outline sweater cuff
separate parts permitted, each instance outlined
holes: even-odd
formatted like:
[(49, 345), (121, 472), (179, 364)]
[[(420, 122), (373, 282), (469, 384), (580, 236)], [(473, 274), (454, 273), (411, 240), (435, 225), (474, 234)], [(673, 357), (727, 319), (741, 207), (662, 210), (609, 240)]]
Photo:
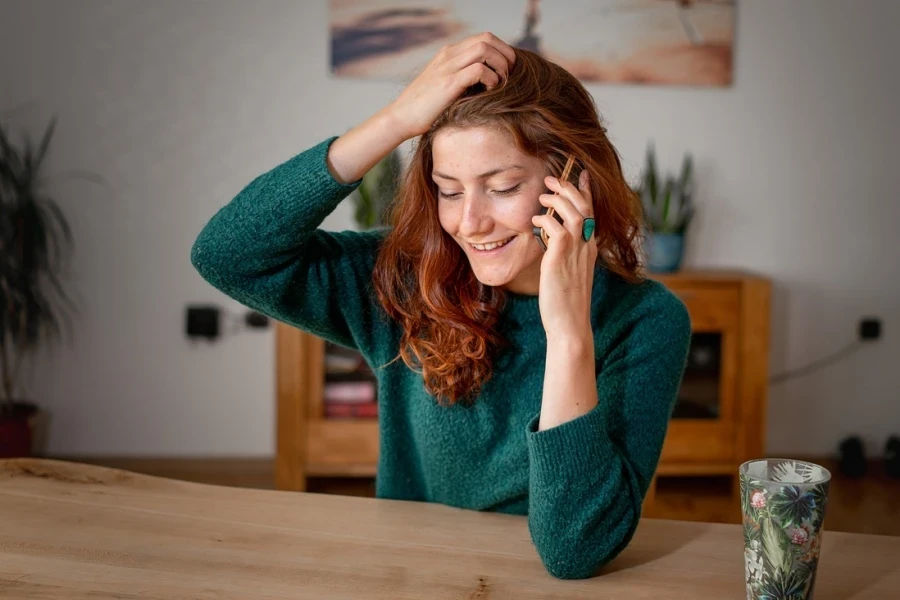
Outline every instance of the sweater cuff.
[(262, 190), (263, 195), (272, 197), (272, 209), (283, 215), (292, 215), (294, 229), (298, 229), (311, 231), (318, 227), (350, 193), (358, 187), (362, 180), (346, 184), (338, 182), (329, 170), (326, 157), (330, 147), (338, 136), (331, 136), (289, 159), (274, 169), (256, 179), (249, 187), (255, 187)]
[(597, 472), (609, 466), (615, 455), (615, 448), (609, 438), (606, 425), (606, 419), (603, 408), (599, 405), (586, 414), (567, 422), (546, 430), (538, 431), (540, 412), (526, 426), (526, 437), (529, 453), (532, 474), (539, 478), (561, 478), (565, 480), (578, 479), (586, 472)]
[(295, 157), (291, 161), (296, 161), (299, 168), (303, 170), (314, 169), (313, 173), (304, 173), (312, 176), (316, 183), (322, 186), (321, 190), (329, 195), (345, 195), (355, 189), (362, 182), (362, 178), (350, 183), (342, 183), (336, 180), (328, 167), (327, 157), (330, 147), (339, 136), (332, 136), (311, 147), (307, 151)]
[[(282, 191), (287, 197), (292, 198), (296, 197), (306, 199), (311, 195), (337, 203), (346, 197), (362, 183), (362, 178), (354, 182), (344, 184), (337, 181), (331, 173), (327, 163), (327, 156), (330, 146), (339, 136), (332, 136), (309, 148), (289, 159), (270, 172), (260, 177), (260, 181), (272, 176), (277, 176), (281, 182), (286, 182)], [(326, 214), (334, 207), (325, 210)]]

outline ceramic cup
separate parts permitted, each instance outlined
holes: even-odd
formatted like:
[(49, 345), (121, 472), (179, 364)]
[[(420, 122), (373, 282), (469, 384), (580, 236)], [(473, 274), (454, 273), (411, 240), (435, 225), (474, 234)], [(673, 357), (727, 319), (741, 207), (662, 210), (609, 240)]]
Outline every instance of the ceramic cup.
[(760, 459), (749, 461), (741, 465), (739, 470), (743, 524), (746, 587), (748, 600), (776, 598), (790, 598), (800, 600), (812, 600), (823, 531), (823, 524), (831, 475), (827, 469), (813, 463), (788, 459)]

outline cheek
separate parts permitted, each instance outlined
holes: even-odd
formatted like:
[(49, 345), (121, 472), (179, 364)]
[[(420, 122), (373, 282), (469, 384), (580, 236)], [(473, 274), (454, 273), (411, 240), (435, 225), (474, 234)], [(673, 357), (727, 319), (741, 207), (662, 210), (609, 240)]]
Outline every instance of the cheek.
[(531, 219), (540, 212), (542, 207), (539, 200), (538, 195), (521, 196), (515, 203), (511, 205), (503, 211), (502, 219), (508, 226), (521, 231), (531, 231), (533, 226)]
[(438, 215), (440, 224), (443, 229), (450, 234), (454, 236), (458, 222), (458, 220), (454, 211), (444, 203), (440, 203), (438, 207)]

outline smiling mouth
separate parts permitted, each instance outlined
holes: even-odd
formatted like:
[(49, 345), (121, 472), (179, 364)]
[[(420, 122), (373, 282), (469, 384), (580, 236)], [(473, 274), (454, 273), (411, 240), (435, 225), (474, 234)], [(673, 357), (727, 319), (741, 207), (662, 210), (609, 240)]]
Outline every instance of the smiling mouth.
[(480, 252), (486, 252), (494, 250), (502, 247), (506, 245), (515, 238), (514, 236), (498, 242), (494, 242), (486, 244), (470, 244), (471, 247)]

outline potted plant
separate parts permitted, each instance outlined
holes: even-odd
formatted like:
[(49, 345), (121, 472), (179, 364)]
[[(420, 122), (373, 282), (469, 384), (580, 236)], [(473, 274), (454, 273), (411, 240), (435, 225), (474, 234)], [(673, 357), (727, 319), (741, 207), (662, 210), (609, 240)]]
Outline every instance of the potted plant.
[(360, 184), (354, 194), (355, 210), (355, 220), (361, 229), (381, 228), (385, 225), (386, 212), (397, 191), (402, 171), (402, 163), (399, 150), (394, 149), (363, 176)]
[(670, 175), (664, 178), (658, 171), (654, 148), (651, 144), (648, 148), (645, 169), (639, 187), (636, 191), (642, 202), (647, 230), (647, 266), (651, 272), (673, 272), (679, 269), (683, 258), (685, 235), (695, 211), (693, 200), (693, 161), (690, 154), (686, 154), (683, 160), (680, 174), (677, 180)]
[(73, 304), (66, 293), (60, 279), (72, 244), (72, 236), (66, 218), (56, 202), (45, 191), (42, 167), (56, 124), (55, 116), (49, 124), (37, 146), (26, 135), (21, 146), (14, 145), (4, 125), (0, 124), (0, 457), (27, 456), (33, 453), (36, 429), (46, 420), (46, 413), (33, 401), (21, 395), (21, 368), (27, 356), (41, 344), (57, 338)]

